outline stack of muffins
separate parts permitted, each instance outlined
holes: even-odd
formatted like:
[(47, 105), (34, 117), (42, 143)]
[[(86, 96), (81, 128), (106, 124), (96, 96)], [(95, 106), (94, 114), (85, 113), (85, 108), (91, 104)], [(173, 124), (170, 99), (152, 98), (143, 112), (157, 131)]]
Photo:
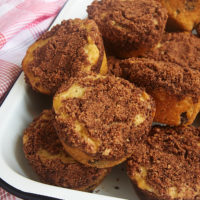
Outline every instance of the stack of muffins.
[[(28, 50), (22, 64), (26, 81), (35, 91), (52, 96), (52, 108), (43, 111), (29, 126), (24, 132), (23, 141), (25, 155), (36, 172), (44, 183), (85, 191), (92, 191), (103, 179), (110, 172), (111, 168), (125, 161), (127, 165), (127, 173), (141, 199), (170, 200), (195, 200), (200, 199), (200, 129), (191, 125), (200, 111), (200, 39), (191, 33), (193, 28), (199, 29), (200, 16), (198, 11), (200, 7), (200, 0), (192, 1), (152, 0), (103, 0), (99, 1), (95, 0), (87, 9), (88, 19), (77, 19), (64, 21), (41, 36)], [(151, 126), (153, 121), (163, 125)]]

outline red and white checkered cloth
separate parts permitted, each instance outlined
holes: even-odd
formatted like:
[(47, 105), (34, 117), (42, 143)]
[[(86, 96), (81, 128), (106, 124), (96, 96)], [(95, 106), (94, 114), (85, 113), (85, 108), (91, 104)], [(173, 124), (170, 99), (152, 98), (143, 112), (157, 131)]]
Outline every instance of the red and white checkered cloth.
[(62, 7), (67, 0), (0, 0), (0, 103), (3, 98), (19, 74), (21, 70), (21, 62), (25, 54), (28, 47), (47, 29)]
[[(57, 15), (64, 4), (68, 0), (0, 0), (0, 103), (18, 76), (21, 70), (21, 64), (22, 60), (25, 55), (27, 49), (49, 26), (53, 20)], [(0, 200), (15, 200), (19, 198), (17, 198), (9, 194), (0, 187)]]
[(0, 200), (22, 200), (6, 192), (5, 190), (1, 189), (0, 190)]

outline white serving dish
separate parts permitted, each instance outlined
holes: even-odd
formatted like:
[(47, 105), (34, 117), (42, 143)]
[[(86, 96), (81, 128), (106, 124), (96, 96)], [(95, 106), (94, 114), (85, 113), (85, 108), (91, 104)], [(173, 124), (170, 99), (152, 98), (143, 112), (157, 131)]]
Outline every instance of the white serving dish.
[[(123, 199), (138, 200), (138, 199), (127, 176), (123, 165), (118, 166), (113, 169), (111, 174), (103, 181), (101, 185), (97, 187), (94, 193), (81, 192), (45, 184), (41, 183), (25, 158), (22, 147), (22, 135), (23, 131), (36, 115), (37, 116), (44, 108), (50, 108), (51, 104), (48, 97), (36, 93), (26, 86), (24, 79), (24, 74), (22, 73), (14, 85), (0, 108), (0, 178), (9, 185), (13, 187), (21, 192), (36, 194), (62, 199), (75, 200), (108, 200), (121, 198)], [(64, 19), (75, 18), (87, 18), (86, 7), (94, 0), (69, 0), (52, 25), (52, 26), (59, 23)], [(18, 194), (13, 191), (14, 194)]]

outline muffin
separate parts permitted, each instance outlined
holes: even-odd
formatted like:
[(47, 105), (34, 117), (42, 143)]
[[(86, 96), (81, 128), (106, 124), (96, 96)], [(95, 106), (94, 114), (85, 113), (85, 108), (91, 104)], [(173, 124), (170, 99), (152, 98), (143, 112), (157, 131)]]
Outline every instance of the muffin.
[(107, 72), (106, 58), (104, 50), (103, 42), (100, 33), (96, 24), (93, 20), (70, 19), (66, 21), (64, 20), (61, 24), (54, 27), (49, 31), (43, 34), (34, 44), (30, 46), (22, 63), (22, 67), (25, 74), (26, 82), (30, 84), (34, 90), (49, 95), (53, 95), (60, 86), (62, 82), (68, 80), (72, 76), (76, 76), (79, 72), (84, 73), (88, 73), (93, 72), (95, 73), (106, 74)]
[(200, 7), (200, 0), (156, 0), (160, 2), (161, 2), (163, 6), (167, 9), (168, 13), (168, 16), (167, 29), (171, 31), (190, 31), (194, 28), (196, 24), (200, 22), (200, 11), (199, 13)]
[(99, 168), (112, 167), (124, 161), (131, 156), (133, 148), (137, 142), (138, 142), (147, 134), (152, 123), (155, 111), (155, 104), (151, 97), (144, 91), (136, 87), (127, 81), (113, 76), (89, 75), (91, 76), (71, 78), (68, 83), (64, 83), (56, 93), (53, 99), (53, 107), (55, 114), (55, 127), (58, 135), (66, 151), (76, 160), (86, 165)]
[(132, 157), (127, 161), (127, 173), (141, 200), (195, 200), (200, 199), (200, 133), (200, 129), (191, 126), (185, 127), (181, 126), (177, 127), (170, 127), (156, 126), (152, 128), (146, 140), (136, 146)]
[(156, 111), (154, 121), (170, 125), (187, 125), (192, 124), (198, 113), (200, 109), (200, 72), (190, 68), (183, 67), (179, 65), (173, 63), (160, 61), (155, 61), (151, 59), (143, 58), (133, 58), (121, 61), (119, 65), (122, 70), (123, 77), (127, 79), (134, 84), (139, 87), (145, 88), (147, 92), (154, 98), (156, 105)]
[(161, 39), (165, 26), (167, 19), (167, 12), (160, 3), (153, 0), (139, 0), (141, 1), (133, 0), (103, 0), (99, 1), (95, 0), (87, 9), (89, 19), (94, 19), (97, 24), (104, 39), (105, 45), (111, 49), (118, 57), (123, 58), (127, 58), (135, 56), (142, 53), (155, 46)]
[(25, 156), (39, 177), (42, 182), (49, 184), (68, 188), (77, 190), (86, 191), (92, 191), (103, 179), (110, 171), (110, 169), (99, 169), (85, 166), (81, 164), (76, 161), (70, 156), (65, 152), (60, 142), (53, 125), (54, 118), (53, 114), (51, 110), (44, 110), (39, 117), (35, 118), (34, 120), (24, 132), (23, 139), (23, 145)]

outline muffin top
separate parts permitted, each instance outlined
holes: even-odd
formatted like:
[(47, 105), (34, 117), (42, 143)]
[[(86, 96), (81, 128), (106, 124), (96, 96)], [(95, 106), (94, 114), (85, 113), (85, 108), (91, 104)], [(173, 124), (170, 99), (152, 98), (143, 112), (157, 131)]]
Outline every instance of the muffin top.
[(85, 77), (73, 78), (67, 83), (62, 85), (54, 97), (53, 102), (53, 106), (56, 116), (55, 127), (61, 140), (62, 140), (69, 146), (78, 148), (87, 154), (96, 158), (96, 159), (115, 160), (121, 159), (130, 154), (135, 143), (139, 142), (143, 136), (149, 129), (151, 125), (155, 111), (155, 106), (154, 102), (150, 96), (142, 90), (125, 80), (112, 76), (89, 75)]
[(55, 92), (63, 81), (68, 79), (72, 76), (74, 76), (81, 71), (86, 73), (91, 71), (99, 74), (104, 54), (104, 48), (101, 36), (98, 29), (96, 23), (92, 20), (84, 19), (86, 20), (77, 19), (69, 20), (65, 20), (59, 25), (57, 25), (50, 30), (45, 33), (28, 49), (27, 54), (24, 59), (22, 63), (23, 68), (28, 83), (30, 83), (33, 88), (38, 91), (47, 94), (54, 94)]
[(199, 184), (200, 180), (200, 129), (191, 126), (185, 127), (173, 127), (154, 126), (150, 132), (148, 138), (141, 143), (137, 145), (133, 153), (133, 156), (128, 160), (127, 167), (127, 172), (129, 176), (135, 184), (137, 184), (140, 189), (153, 193), (158, 197), (162, 199), (199, 199), (200, 188)]
[(144, 57), (153, 59), (159, 61), (165, 61), (174, 63), (184, 67), (187, 67), (200, 71), (200, 39), (195, 36), (192, 34), (184, 32), (179, 32), (181, 33), (165, 33), (162, 38), (161, 42), (153, 49), (145, 53), (145, 55), (141, 55)]
[(137, 49), (142, 46), (145, 47), (153, 47), (159, 40), (164, 30), (165, 25), (167, 20), (167, 14), (166, 10), (162, 7), (160, 3), (153, 0), (125, 0), (103, 0), (99, 1), (95, 0), (87, 9), (88, 17), (95, 20), (95, 21), (99, 27), (101, 33), (105, 40), (114, 45), (126, 49), (133, 48)]
[(187, 67), (183, 67), (174, 63), (167, 62), (161, 61), (156, 61), (151, 59), (145, 58), (131, 58), (124, 60), (120, 61), (119, 65), (122, 71), (122, 76), (132, 82), (139, 87), (144, 87), (147, 91), (151, 93), (151, 91), (161, 88), (163, 88), (167, 93), (171, 95), (175, 95), (177, 98), (182, 99), (187, 95), (191, 96), (195, 103), (200, 95), (200, 72), (193, 69)]

